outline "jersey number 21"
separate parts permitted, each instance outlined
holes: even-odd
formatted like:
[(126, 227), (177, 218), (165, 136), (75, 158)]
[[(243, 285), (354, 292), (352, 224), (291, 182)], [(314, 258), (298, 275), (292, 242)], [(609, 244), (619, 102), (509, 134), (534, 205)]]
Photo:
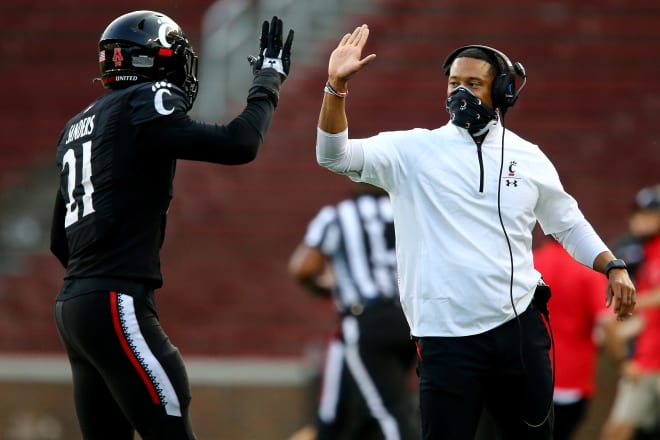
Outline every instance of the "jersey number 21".
[[(95, 212), (92, 197), (94, 189), (91, 179), (92, 175), (91, 160), (92, 141), (87, 141), (82, 144), (82, 156), (81, 177), (77, 176), (76, 158), (74, 149), (68, 149), (64, 155), (62, 165), (63, 171), (68, 169), (67, 182), (67, 193), (65, 223), (65, 229), (91, 213)], [(82, 185), (82, 195), (80, 195), (80, 188)], [(82, 206), (82, 214), (78, 207)]]

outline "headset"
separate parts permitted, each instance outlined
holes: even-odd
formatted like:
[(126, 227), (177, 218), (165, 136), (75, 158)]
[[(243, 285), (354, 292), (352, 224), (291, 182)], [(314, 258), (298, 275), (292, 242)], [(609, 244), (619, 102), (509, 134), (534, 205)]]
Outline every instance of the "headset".
[[(493, 59), (497, 72), (498, 72), (493, 82), (491, 93), (494, 108), (499, 108), (502, 115), (503, 116), (509, 108), (513, 106), (517, 100), (527, 81), (526, 71), (523, 65), (519, 62), (514, 63), (502, 52), (489, 46), (481, 45), (467, 45), (456, 49), (447, 56), (443, 64), (443, 71), (448, 77), (453, 61), (464, 51), (468, 49), (480, 49)], [(517, 74), (522, 79), (522, 83), (516, 91), (515, 78)]]

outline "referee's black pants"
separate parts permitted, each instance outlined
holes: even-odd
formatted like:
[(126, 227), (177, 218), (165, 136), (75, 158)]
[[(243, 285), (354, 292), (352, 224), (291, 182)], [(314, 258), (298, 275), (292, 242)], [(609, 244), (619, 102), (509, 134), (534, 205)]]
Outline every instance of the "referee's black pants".
[(488, 408), (503, 439), (552, 439), (553, 411), (552, 397), (553, 385), (550, 349), (551, 340), (546, 315), (533, 305), (517, 318), (484, 333), (465, 337), (428, 337), (418, 339), (418, 367), (423, 438), (429, 440), (473, 440), (484, 405)]
[[(359, 316), (347, 315), (342, 318), (342, 342), (344, 361), (344, 380), (336, 385), (340, 386), (337, 398), (338, 413), (335, 420), (328, 420), (318, 424), (318, 439), (351, 439), (360, 440), (376, 438), (390, 440), (410, 440), (420, 438), (416, 424), (417, 420), (410, 397), (407, 380), (415, 366), (415, 346), (410, 339), (409, 327), (401, 309), (394, 301), (385, 301), (366, 308)], [(329, 384), (324, 382), (323, 394), (333, 391), (324, 388)]]

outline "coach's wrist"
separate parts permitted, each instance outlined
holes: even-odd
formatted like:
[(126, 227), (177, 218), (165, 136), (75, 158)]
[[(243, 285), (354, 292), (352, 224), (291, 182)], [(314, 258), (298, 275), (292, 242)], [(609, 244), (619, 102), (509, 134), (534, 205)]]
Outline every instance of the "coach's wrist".
[(609, 279), (610, 271), (615, 270), (627, 270), (627, 265), (624, 260), (620, 259), (613, 259), (605, 266), (604, 271), (605, 276)]
[(329, 76), (326, 84), (328, 85), (334, 90), (339, 93), (347, 93), (348, 85), (348, 81), (337, 77)]

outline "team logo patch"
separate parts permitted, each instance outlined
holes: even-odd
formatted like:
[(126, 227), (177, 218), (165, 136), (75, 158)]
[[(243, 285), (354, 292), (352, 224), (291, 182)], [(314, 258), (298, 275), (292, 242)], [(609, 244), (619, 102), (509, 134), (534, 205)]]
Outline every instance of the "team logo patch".
[(508, 168), (509, 174), (507, 174), (511, 177), (515, 176), (515, 167), (517, 166), (517, 162), (515, 161), (511, 161)]
[(170, 97), (172, 94), (170, 90), (172, 86), (169, 82), (161, 81), (153, 84), (152, 87), (152, 91), (155, 93), (154, 98), (154, 107), (158, 113), (164, 115), (168, 115), (174, 112), (174, 106), (167, 108), (165, 106), (165, 96)]
[(114, 51), (112, 60), (114, 63), (116, 68), (121, 66), (124, 59), (121, 50), (121, 48), (117, 47), (118, 48), (114, 48)]
[(509, 162), (508, 168), (508, 172), (506, 177), (501, 177), (504, 181), (506, 187), (518, 187), (518, 182), (520, 178), (516, 173), (517, 162), (515, 160)]

